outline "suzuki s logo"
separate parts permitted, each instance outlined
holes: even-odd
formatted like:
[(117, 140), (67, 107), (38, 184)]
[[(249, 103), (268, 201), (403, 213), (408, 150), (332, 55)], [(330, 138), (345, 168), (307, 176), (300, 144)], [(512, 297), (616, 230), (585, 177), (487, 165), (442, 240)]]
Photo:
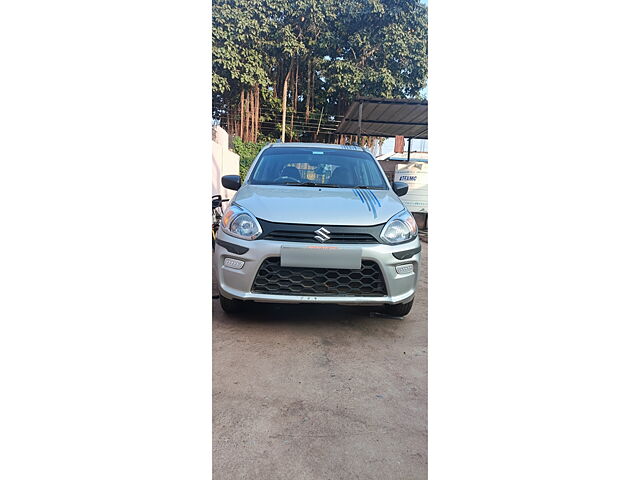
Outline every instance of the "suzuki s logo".
[(318, 234), (313, 238), (319, 242), (323, 243), (330, 239), (330, 231), (323, 227), (322, 227), (314, 232), (314, 233)]

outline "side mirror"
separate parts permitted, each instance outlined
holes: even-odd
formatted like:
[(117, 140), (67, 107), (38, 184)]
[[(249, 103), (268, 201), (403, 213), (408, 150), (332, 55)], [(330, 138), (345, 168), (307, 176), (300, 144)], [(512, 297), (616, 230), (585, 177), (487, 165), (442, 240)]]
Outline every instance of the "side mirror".
[(241, 177), (238, 175), (224, 175), (221, 180), (223, 187), (231, 190), (238, 191), (241, 186)]
[[(393, 191), (398, 195), (396, 196), (403, 196), (407, 194), (409, 188), (408, 184), (407, 184), (403, 182), (393, 182), (392, 187)], [(223, 178), (223, 185), (224, 183), (224, 176)]]

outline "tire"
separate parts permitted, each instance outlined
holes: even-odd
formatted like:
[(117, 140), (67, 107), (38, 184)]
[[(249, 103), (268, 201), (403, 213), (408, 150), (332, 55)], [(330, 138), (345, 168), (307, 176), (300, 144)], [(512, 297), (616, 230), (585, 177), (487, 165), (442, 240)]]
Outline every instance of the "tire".
[(222, 308), (226, 313), (231, 314), (238, 313), (243, 309), (244, 305), (243, 301), (235, 299), (231, 299), (224, 296), (224, 295), (220, 294), (219, 296), (220, 304)]
[(413, 299), (410, 302), (402, 304), (388, 305), (384, 305), (384, 313), (390, 316), (395, 317), (403, 317), (407, 315), (411, 311), (413, 304)]

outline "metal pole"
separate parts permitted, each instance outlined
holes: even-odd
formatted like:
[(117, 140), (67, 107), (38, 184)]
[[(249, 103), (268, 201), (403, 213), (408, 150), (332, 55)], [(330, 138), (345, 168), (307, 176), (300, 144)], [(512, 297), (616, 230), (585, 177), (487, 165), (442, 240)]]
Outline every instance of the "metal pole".
[(360, 143), (362, 132), (362, 117), (363, 103), (364, 102), (360, 101), (359, 106), (358, 126), (359, 131), (358, 136), (358, 145), (360, 145)]
[(408, 150), (407, 161), (410, 161), (411, 146), (411, 142), (412, 138), (410, 137), (409, 136), (408, 143)]

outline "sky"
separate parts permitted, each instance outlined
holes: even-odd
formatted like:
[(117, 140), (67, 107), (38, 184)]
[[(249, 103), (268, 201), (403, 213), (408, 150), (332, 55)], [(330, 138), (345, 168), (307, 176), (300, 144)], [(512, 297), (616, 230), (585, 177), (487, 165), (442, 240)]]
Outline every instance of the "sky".
[[(424, 152), (428, 151), (428, 140), (424, 139), (413, 139), (411, 143), (411, 151), (417, 151)], [(387, 153), (393, 152), (395, 141), (395, 137), (391, 137), (386, 139), (382, 146), (382, 154)], [(409, 139), (405, 138), (405, 152), (408, 148), (408, 140)]]

